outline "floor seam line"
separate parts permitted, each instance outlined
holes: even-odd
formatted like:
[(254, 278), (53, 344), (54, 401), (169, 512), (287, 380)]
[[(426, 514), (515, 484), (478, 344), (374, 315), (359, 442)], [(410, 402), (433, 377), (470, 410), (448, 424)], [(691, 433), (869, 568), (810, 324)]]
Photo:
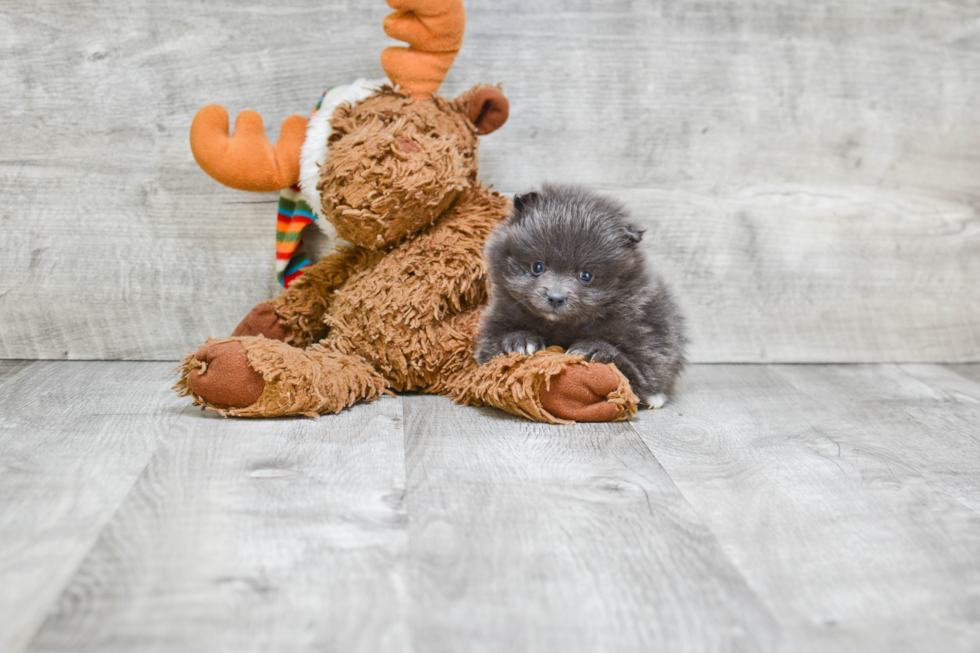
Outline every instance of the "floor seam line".
[(159, 441), (147, 458), (146, 462), (125, 492), (118, 503), (101, 526), (98, 533), (61, 588), (25, 647), (20, 653), (26, 653), (31, 650), (46, 622), (53, 613), (55, 608), (67, 589), (78, 575), (84, 565), (99, 542), (105, 530), (113, 521), (140, 480), (145, 474), (155, 456), (171, 433), (175, 429), (180, 418), (186, 414), (188, 410), (194, 408), (192, 404), (181, 409), (166, 432), (160, 437)]
[(768, 616), (778, 633), (778, 638), (782, 642), (786, 629), (783, 624), (776, 618), (775, 613), (761, 594), (753, 585), (740, 567), (730, 556), (723, 546), (717, 534), (705, 521), (675, 480), (664, 466), (631, 420), (626, 423), (660, 467), (680, 497), (700, 524), (710, 536), (714, 543), (720, 556), (728, 565), (733, 572), (737, 574), (753, 597)]

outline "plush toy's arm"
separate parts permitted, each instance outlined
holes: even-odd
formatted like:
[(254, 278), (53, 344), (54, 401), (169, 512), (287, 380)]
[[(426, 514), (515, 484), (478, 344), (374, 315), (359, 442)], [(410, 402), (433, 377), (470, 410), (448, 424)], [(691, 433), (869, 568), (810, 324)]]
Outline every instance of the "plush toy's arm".
[(434, 226), (401, 247), (398, 256), (385, 257), (379, 263), (378, 278), (384, 279), (393, 296), (402, 292), (401, 288), (408, 281), (411, 285), (410, 300), (401, 308), (399, 322), (413, 328), (429, 319), (440, 320), (448, 315), (482, 304), (487, 299), (486, 274), (483, 259), (484, 243), (495, 225), (507, 216), (511, 202), (505, 197), (483, 190), (465, 194)]
[(356, 247), (343, 247), (312, 265), (280, 295), (269, 302), (287, 332), (285, 341), (297, 347), (305, 347), (320, 339), (325, 327), (323, 320), (328, 307), (331, 293), (344, 283), (355, 270), (370, 266), (373, 258), (378, 258), (380, 254)]
[(629, 382), (615, 367), (604, 364), (584, 361), (581, 356), (570, 355), (555, 347), (528, 356), (517, 353), (500, 355), (479, 366), (472, 355), (474, 337), (478, 330), (479, 311), (474, 309), (453, 316), (431, 333), (428, 347), (440, 360), (438, 375), (430, 384), (429, 391), (447, 395), (464, 404), (489, 405), (538, 421), (553, 423), (618, 421), (627, 419), (636, 413), (637, 399), (630, 389)]
[(298, 182), (300, 171), (300, 150), (306, 134), (307, 119), (298, 115), (290, 116), (282, 123), (278, 142), (274, 145), (268, 141), (261, 116), (253, 111), (243, 111), (236, 119), (234, 134), (229, 136), (229, 119), (227, 111), (219, 105), (207, 105), (196, 114), (191, 127), (190, 138), (192, 151), (199, 166), (213, 178), (225, 185), (240, 190), (263, 192), (282, 190)]

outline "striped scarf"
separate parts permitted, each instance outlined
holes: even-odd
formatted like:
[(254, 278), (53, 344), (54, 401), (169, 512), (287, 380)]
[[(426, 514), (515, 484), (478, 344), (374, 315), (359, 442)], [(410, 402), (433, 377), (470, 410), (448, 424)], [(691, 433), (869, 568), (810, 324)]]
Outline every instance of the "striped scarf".
[(311, 263), (309, 256), (304, 250), (301, 234), (302, 228), (318, 219), (309, 204), (303, 199), (298, 184), (281, 191), (278, 208), (276, 239), (276, 272), (279, 283), (287, 288), (296, 278), (300, 276)]
[[(302, 229), (307, 225), (317, 220), (317, 215), (303, 197), (299, 185), (297, 184), (281, 191), (278, 206), (276, 241), (276, 271), (278, 282), (287, 289), (293, 281), (301, 275), (312, 262), (304, 249), (301, 234)], [(324, 98), (333, 87), (329, 87), (322, 95), (311, 115), (311, 119), (320, 109)]]

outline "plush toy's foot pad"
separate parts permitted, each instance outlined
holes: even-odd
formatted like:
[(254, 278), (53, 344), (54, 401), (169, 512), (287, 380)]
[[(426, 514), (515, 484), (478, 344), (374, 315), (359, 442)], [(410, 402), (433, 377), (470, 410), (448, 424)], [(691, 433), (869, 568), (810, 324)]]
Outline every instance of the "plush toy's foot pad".
[(618, 389), (620, 382), (619, 376), (607, 365), (600, 363), (590, 363), (586, 365), (571, 365), (550, 380), (548, 387), (542, 387), (539, 394), (541, 403), (551, 414), (561, 419), (588, 422), (604, 422), (613, 421), (620, 417), (622, 410), (620, 406), (607, 400), (610, 394)]
[(190, 390), (210, 405), (232, 408), (244, 408), (256, 402), (262, 394), (265, 387), (265, 379), (249, 365), (246, 351), (239, 341), (220, 341), (201, 345), (194, 357), (198, 364), (188, 372), (187, 383)]
[(261, 335), (267, 338), (286, 342), (290, 334), (289, 327), (276, 313), (271, 303), (263, 302), (253, 308), (232, 333), (232, 337), (256, 336)]

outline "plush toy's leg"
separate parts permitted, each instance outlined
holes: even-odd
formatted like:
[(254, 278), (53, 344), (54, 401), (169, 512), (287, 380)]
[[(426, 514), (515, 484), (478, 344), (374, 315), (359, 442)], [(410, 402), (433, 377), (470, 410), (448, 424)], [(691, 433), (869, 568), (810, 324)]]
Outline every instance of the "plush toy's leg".
[(357, 356), (329, 352), (317, 345), (305, 350), (296, 348), (282, 342), (262, 337), (211, 339), (195, 353), (187, 355), (180, 365), (181, 376), (174, 388), (183, 396), (193, 395), (196, 404), (219, 411), (226, 415), (249, 417), (269, 417), (300, 414), (310, 416), (339, 412), (359, 401), (376, 399), (385, 389), (385, 381), (368, 362)]
[(446, 382), (436, 386), (435, 391), (447, 394), (460, 403), (493, 406), (534, 420), (555, 423), (568, 423), (574, 421), (620, 421), (635, 415), (638, 401), (624, 375), (611, 365), (585, 362), (580, 356), (566, 354), (559, 348), (550, 348), (530, 356), (515, 354), (498, 356), (480, 367), (472, 357), (473, 339), (478, 317), (475, 310), (456, 316), (445, 328), (440, 341), (447, 347), (447, 359), (442, 371)]
[(305, 347), (321, 338), (326, 328), (323, 318), (329, 304), (330, 294), (350, 276), (352, 270), (367, 266), (376, 254), (352, 247), (344, 247), (322, 259), (308, 268), (285, 292), (267, 302), (260, 303), (244, 318), (231, 335), (237, 337), (262, 335), (269, 338), (286, 342), (296, 347)]

